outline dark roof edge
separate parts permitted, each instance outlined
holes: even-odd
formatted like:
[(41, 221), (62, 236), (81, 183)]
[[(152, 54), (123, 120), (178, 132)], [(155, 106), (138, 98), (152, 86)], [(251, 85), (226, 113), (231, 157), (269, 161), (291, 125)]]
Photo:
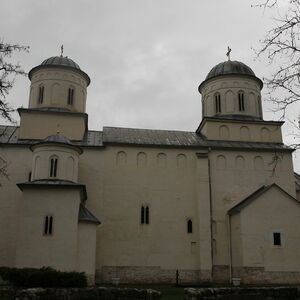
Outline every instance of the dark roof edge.
[(29, 181), (21, 183), (17, 183), (17, 185), (22, 192), (24, 188), (31, 187), (38, 187), (55, 188), (59, 187), (68, 188), (74, 188), (78, 189), (78, 187), (81, 191), (81, 200), (85, 201), (87, 198), (86, 186), (82, 184), (75, 183), (71, 181), (63, 180), (55, 180), (43, 179), (41, 180)]
[(89, 114), (81, 112), (76, 112), (64, 110), (63, 111), (58, 108), (58, 109), (54, 107), (50, 107), (49, 106), (50, 110), (47, 110), (43, 108), (21, 108), (23, 107), (17, 109), (17, 110), (19, 114), (24, 111), (29, 112), (36, 112), (49, 113), (53, 113), (57, 114), (58, 113), (72, 115), (84, 115), (87, 119)]
[(96, 217), (81, 203), (80, 204), (80, 205), (78, 217), (78, 222), (83, 222), (92, 223), (96, 225), (100, 225), (101, 224), (100, 220)]
[(243, 200), (237, 204), (227, 211), (227, 214), (230, 216), (238, 213), (244, 208), (250, 204), (256, 199), (263, 194), (273, 187), (276, 187), (298, 203), (300, 204), (300, 202), (295, 198), (275, 183), (271, 184), (266, 186), (265, 184), (248, 196)]
[(77, 69), (71, 66), (61, 65), (38, 65), (30, 70), (28, 74), (28, 77), (31, 81), (32, 76), (34, 72), (39, 70), (42, 69), (48, 68), (57, 69), (61, 69), (61, 68), (73, 71), (73, 72), (78, 73), (84, 77), (87, 82), (87, 85), (88, 87), (91, 81), (91, 80), (87, 73), (86, 73), (80, 69)]
[(243, 123), (245, 124), (250, 123), (271, 124), (283, 126), (282, 125), (286, 122), (282, 121), (264, 120), (246, 120), (232, 119), (216, 117), (210, 117), (204, 116), (206, 117), (203, 117), (197, 129), (196, 128), (196, 133), (201, 134), (200, 131), (203, 126), (205, 122), (205, 121), (210, 120), (218, 122), (237, 123)]

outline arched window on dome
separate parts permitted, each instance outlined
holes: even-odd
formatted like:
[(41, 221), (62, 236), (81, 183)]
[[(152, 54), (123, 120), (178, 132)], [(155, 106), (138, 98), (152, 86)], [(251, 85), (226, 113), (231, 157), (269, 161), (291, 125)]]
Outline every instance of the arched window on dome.
[(71, 86), (68, 90), (68, 99), (67, 104), (69, 105), (73, 105), (74, 99), (74, 93), (75, 89), (72, 87)]
[(44, 87), (42, 84), (40, 87), (39, 85), (38, 98), (38, 104), (42, 104), (43, 103), (44, 95)]
[(244, 95), (244, 92), (243, 91), (239, 91), (238, 94), (239, 107), (239, 111), (245, 111)]
[(55, 156), (54, 156), (50, 158), (50, 171), (49, 173), (50, 177), (54, 178), (57, 177), (57, 172), (58, 162), (58, 158)]
[(215, 105), (216, 113), (220, 113), (221, 111), (221, 100), (220, 93), (217, 93), (214, 95), (215, 99)]

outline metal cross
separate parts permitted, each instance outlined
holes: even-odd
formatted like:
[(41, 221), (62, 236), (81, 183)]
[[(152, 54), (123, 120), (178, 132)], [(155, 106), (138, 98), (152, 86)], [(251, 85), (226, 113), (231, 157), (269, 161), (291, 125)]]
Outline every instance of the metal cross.
[(226, 54), (227, 58), (228, 56), (228, 61), (230, 61), (230, 54), (232, 50), (228, 45), (228, 50)]
[(61, 45), (61, 58), (63, 55), (63, 45)]

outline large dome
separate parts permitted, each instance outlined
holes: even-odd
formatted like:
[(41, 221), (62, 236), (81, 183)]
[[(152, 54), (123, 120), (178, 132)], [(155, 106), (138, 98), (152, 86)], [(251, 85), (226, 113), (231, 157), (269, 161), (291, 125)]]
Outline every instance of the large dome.
[(238, 61), (233, 61), (227, 60), (229, 61), (222, 62), (213, 67), (207, 75), (204, 81), (200, 84), (199, 88), (199, 92), (203, 84), (207, 81), (216, 77), (227, 75), (234, 75), (249, 76), (254, 78), (259, 81), (262, 89), (263, 84), (261, 80), (258, 78), (256, 76), (252, 69), (250, 67), (243, 63)]
[(71, 59), (67, 57), (59, 56), (54, 56), (44, 60), (41, 64), (31, 69), (28, 75), (29, 79), (31, 80), (33, 73), (34, 72), (41, 69), (42, 68), (46, 67), (53, 68), (65, 68), (76, 72), (81, 74), (87, 81), (87, 85), (91, 84), (90, 83), (90, 79), (88, 75), (83, 71), (81, 70), (79, 65)]

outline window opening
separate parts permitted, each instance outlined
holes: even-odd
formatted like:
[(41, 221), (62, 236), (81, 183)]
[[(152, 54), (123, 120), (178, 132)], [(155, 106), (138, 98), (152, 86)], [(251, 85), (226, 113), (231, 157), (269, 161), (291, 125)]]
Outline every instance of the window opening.
[(244, 94), (243, 92), (239, 92), (238, 94), (239, 104), (239, 111), (245, 111), (244, 100)]
[(45, 217), (44, 230), (44, 235), (52, 235), (53, 231), (53, 216), (47, 216)]
[(38, 99), (38, 103), (41, 104), (43, 103), (44, 91), (44, 86), (40, 86), (39, 89)]
[(281, 240), (281, 233), (277, 232), (273, 232), (273, 245), (277, 246), (281, 246), (282, 245)]
[(221, 111), (221, 107), (220, 94), (216, 94), (215, 97), (215, 103), (216, 109), (216, 113), (220, 113)]
[(68, 91), (68, 105), (73, 105), (74, 91), (74, 89), (73, 88), (69, 88)]
[(56, 158), (51, 158), (50, 163), (50, 177), (56, 177), (57, 175), (57, 169), (58, 159)]
[(31, 180), (32, 176), (32, 172), (29, 172), (28, 179), (29, 183)]
[(149, 214), (149, 208), (147, 205), (146, 207), (142, 206), (141, 209), (141, 224), (149, 224), (150, 219)]
[(188, 220), (187, 223), (187, 233), (192, 233), (193, 231), (192, 224), (192, 220)]

